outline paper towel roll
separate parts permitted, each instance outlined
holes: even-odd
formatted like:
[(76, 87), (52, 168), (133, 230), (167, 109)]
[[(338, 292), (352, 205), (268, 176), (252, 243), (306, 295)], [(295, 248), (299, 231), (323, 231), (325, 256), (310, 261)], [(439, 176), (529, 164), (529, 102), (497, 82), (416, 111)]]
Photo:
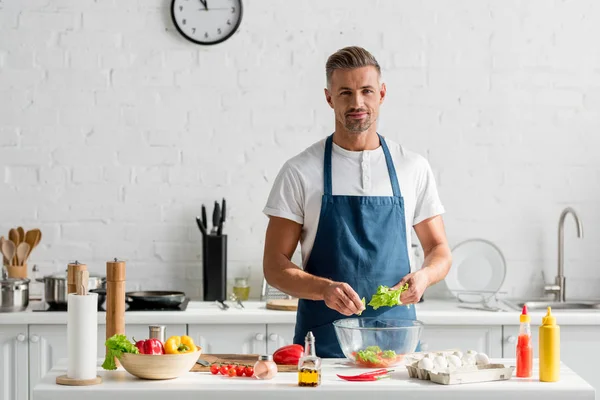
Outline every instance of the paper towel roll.
[(67, 333), (68, 349), (68, 360), (67, 377), (73, 379), (92, 379), (97, 377), (97, 331), (98, 293), (89, 293), (86, 295), (78, 295), (73, 293), (68, 295), (68, 329)]

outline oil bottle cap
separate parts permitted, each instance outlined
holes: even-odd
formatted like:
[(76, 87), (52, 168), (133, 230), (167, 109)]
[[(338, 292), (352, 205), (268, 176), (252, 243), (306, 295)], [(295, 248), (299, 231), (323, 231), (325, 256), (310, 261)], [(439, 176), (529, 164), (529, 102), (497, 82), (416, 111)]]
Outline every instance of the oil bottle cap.
[(547, 309), (547, 313), (545, 317), (543, 317), (542, 324), (545, 325), (556, 325), (556, 319), (551, 313), (551, 307), (548, 307)]
[(522, 314), (520, 316), (520, 322), (523, 323), (529, 323), (530, 321), (530, 317), (527, 312), (527, 307), (528, 306), (524, 305), (522, 310)]

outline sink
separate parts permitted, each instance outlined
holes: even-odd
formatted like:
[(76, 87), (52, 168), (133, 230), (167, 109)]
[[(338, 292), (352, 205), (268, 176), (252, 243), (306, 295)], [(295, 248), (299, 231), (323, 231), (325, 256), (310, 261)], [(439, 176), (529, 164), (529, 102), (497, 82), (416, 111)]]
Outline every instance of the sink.
[(600, 301), (573, 301), (561, 302), (538, 300), (531, 301), (511, 302), (511, 305), (518, 310), (521, 310), (524, 305), (527, 305), (528, 310), (533, 311), (545, 311), (547, 307), (551, 307), (552, 311), (569, 310), (595, 310), (600, 311)]

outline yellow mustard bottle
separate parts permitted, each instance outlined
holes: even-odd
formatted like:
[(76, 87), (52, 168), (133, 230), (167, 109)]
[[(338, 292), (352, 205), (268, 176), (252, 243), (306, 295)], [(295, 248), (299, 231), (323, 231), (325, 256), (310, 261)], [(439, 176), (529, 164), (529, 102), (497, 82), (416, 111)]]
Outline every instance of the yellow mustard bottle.
[(556, 323), (556, 319), (551, 313), (551, 307), (548, 307), (546, 316), (542, 320), (542, 324), (539, 328), (539, 379), (543, 382), (554, 382), (559, 381), (560, 363), (560, 328)]

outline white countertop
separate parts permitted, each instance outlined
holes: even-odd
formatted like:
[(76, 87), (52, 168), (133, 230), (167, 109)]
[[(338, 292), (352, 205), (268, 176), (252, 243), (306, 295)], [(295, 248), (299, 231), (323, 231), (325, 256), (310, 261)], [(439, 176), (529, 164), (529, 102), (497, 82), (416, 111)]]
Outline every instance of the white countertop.
[[(125, 312), (125, 320), (127, 324), (246, 324), (250, 323), (281, 324), (295, 324), (296, 313), (292, 311), (281, 311), (267, 310), (264, 302), (254, 301), (244, 302), (245, 309), (237, 308), (234, 303), (227, 303), (231, 306), (227, 311), (221, 310), (214, 302), (195, 302), (191, 301), (185, 311), (147, 311)], [(519, 312), (515, 311), (505, 312), (495, 312), (461, 309), (456, 301), (434, 300), (427, 300), (416, 305), (417, 313), (417, 318), (426, 324), (435, 325), (519, 325)], [(0, 313), (0, 324), (67, 324), (67, 312), (54, 311), (50, 312), (34, 311), (42, 305), (38, 302), (32, 302), (26, 311), (15, 313)], [(554, 314), (559, 317), (561, 325), (600, 325), (600, 310), (564, 311), (555, 309)], [(540, 323), (545, 312), (530, 312), (532, 324), (536, 325)], [(105, 324), (105, 312), (98, 312), (98, 324)]]
[[(391, 378), (374, 382), (346, 382), (334, 375), (338, 373), (354, 374), (366, 371), (348, 366), (345, 360), (333, 359), (324, 359), (321, 386), (314, 388), (298, 387), (296, 373), (279, 373), (273, 380), (263, 381), (250, 378), (227, 377), (206, 372), (190, 372), (176, 379), (157, 381), (140, 380), (121, 369), (114, 371), (105, 371), (99, 368), (97, 373), (104, 379), (101, 384), (90, 386), (62, 386), (55, 383), (57, 376), (66, 374), (66, 360), (62, 359), (33, 390), (33, 400), (91, 400), (127, 398), (133, 400), (163, 400), (170, 397), (179, 400), (218, 399), (252, 400), (291, 399), (331, 400), (333, 396), (342, 395), (345, 400), (363, 400), (370, 397), (387, 398), (417, 399), (422, 400), (446, 398), (516, 400), (542, 397), (546, 400), (561, 399), (571, 399), (594, 400), (594, 389), (565, 365), (561, 365), (560, 382), (543, 383), (534, 378), (528, 379), (513, 378), (507, 381), (454, 385), (442, 385), (410, 378), (404, 366), (397, 367)], [(514, 359), (492, 361), (514, 366)], [(534, 364), (534, 377), (538, 375), (537, 360)]]

